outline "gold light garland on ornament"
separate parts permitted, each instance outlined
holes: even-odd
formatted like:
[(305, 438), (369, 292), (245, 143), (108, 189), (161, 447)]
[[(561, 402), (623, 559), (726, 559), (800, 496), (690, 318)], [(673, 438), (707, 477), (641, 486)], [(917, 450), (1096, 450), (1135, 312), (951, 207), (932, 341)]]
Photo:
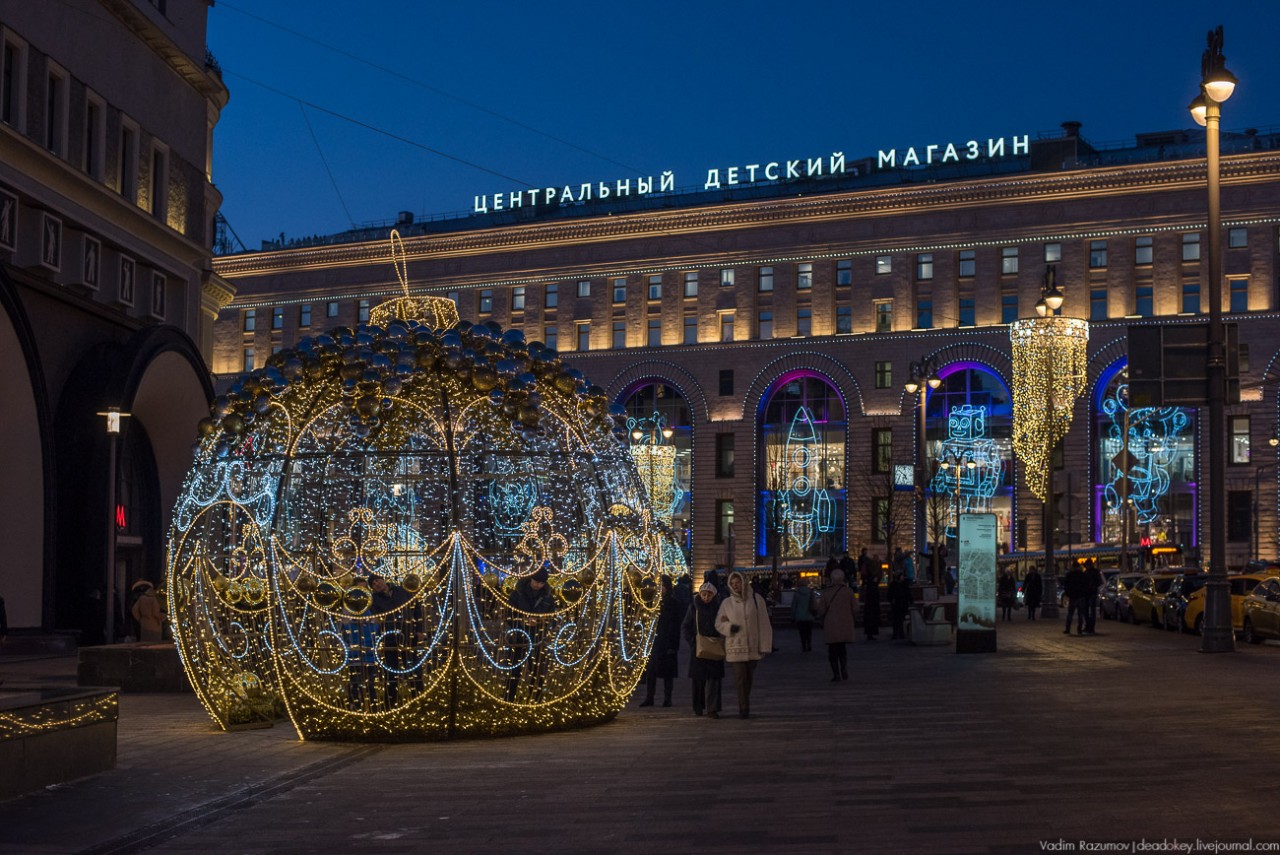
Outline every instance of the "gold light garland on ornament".
[[(601, 390), (561, 363), (553, 350), (493, 324), (438, 326), (392, 313), (384, 322), (309, 337), (238, 380), (200, 425), (201, 442), (173, 515), (167, 581), (178, 648), (192, 685), (213, 718), (225, 728), (260, 720), (282, 705), (302, 738), (400, 740), (507, 734), (607, 721), (627, 702), (645, 667), (654, 632), (660, 575), (686, 571), (665, 524), (651, 512), (646, 490), (621, 439), (622, 429)], [(397, 272), (404, 284), (403, 247), (398, 248)]]
[(1086, 320), (1050, 315), (1016, 320), (1011, 324), (1010, 333), (1013, 361), (1013, 449), (1024, 465), (1027, 486), (1041, 501), (1046, 498), (1047, 476), (1053, 450), (1071, 426), (1075, 401), (1084, 389), (1089, 328)]

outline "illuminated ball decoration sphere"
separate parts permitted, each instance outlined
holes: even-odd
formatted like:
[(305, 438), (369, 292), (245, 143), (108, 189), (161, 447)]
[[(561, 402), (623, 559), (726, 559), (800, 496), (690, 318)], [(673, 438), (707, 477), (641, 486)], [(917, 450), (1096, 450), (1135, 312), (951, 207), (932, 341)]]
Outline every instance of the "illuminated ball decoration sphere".
[(369, 325), (308, 337), (241, 378), (201, 424), (196, 456), (174, 512), (167, 581), (178, 647), (191, 682), (209, 712), (224, 728), (269, 716), (282, 705), (303, 738), (409, 740), (531, 732), (600, 722), (615, 716), (632, 693), (647, 660), (659, 603), (659, 577), (687, 569), (664, 524), (655, 518), (604, 395), (539, 342), (525, 343), (522, 332), (460, 322), (448, 300), (416, 297), (378, 306)]

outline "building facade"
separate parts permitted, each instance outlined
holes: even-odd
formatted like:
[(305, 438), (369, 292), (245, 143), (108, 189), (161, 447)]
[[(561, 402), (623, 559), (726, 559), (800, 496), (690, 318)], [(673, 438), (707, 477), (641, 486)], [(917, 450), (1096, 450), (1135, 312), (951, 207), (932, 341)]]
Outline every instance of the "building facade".
[[(0, 584), (12, 628), (82, 629), (82, 642), (102, 641), (107, 611), (107, 544), (115, 541), (115, 590), (123, 593), (136, 578), (160, 579), (167, 517), (189, 463), (195, 423), (207, 411), (213, 319), (233, 293), (211, 270), (213, 224), (222, 198), (210, 180), (213, 129), (229, 96), (204, 40), (209, 0), (0, 0), (0, 348), (10, 369), (0, 381), (7, 414), (0, 424), (0, 468), (7, 484), (0, 501), (0, 539), (7, 553)], [(129, 414), (118, 437), (116, 468), (102, 413), (114, 406)]]
[[(1196, 409), (1127, 406), (1128, 326), (1201, 323), (1208, 310), (1204, 137), (1181, 132), (1140, 137), (1131, 147), (1093, 148), (1070, 122), (1061, 133), (1030, 141), (1014, 160), (913, 168), (871, 162), (837, 180), (795, 188), (780, 181), (761, 188), (536, 210), (491, 211), (455, 222), (402, 223), (410, 291), (453, 296), (464, 319), (516, 328), (552, 346), (628, 411), (631, 442), (649, 445), (665, 427), (676, 450), (669, 513), (697, 568), (765, 562), (767, 555), (814, 562), (845, 548), (883, 553), (949, 537), (957, 511), (990, 511), (998, 516), (1004, 550), (1037, 549), (1043, 544), (1042, 503), (1028, 492), (1013, 446), (1010, 322), (1032, 315), (1049, 265), (1066, 297), (1060, 313), (1089, 320), (1087, 383), (1056, 464), (1054, 526), (1058, 543), (1165, 542), (1207, 548), (1206, 434)], [(1222, 173), (1224, 312), (1250, 350), (1241, 402), (1229, 408), (1228, 563), (1276, 554), (1276, 361), (1280, 348), (1277, 263), (1280, 216), (1280, 137), (1250, 132), (1224, 138)], [(238, 292), (216, 324), (213, 367), (221, 386), (303, 336), (366, 321), (371, 307), (400, 291), (383, 228), (218, 258), (214, 267)], [(932, 358), (941, 384), (926, 395), (924, 461), (918, 461), (917, 395), (904, 391), (913, 363)], [(925, 489), (911, 490), (917, 463)]]

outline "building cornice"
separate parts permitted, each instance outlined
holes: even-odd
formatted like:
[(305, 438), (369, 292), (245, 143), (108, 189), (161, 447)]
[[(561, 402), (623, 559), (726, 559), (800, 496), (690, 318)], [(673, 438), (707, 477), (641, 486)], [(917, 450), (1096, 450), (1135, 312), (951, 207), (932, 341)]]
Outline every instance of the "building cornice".
[(104, 7), (129, 27), (140, 40), (149, 47), (176, 73), (203, 96), (210, 100), (220, 111), (229, 101), (229, 92), (221, 80), (204, 66), (203, 58), (192, 58), (128, 0), (98, 0)]
[[(909, 187), (896, 186), (813, 196), (708, 205), (684, 209), (630, 213), (408, 238), (404, 241), (408, 260), (460, 257), (506, 251), (527, 251), (569, 244), (576, 245), (778, 225), (796, 221), (817, 222), (858, 217), (901, 215), (921, 208), (932, 212), (1047, 199), (1062, 200), (1123, 194), (1139, 189), (1146, 191), (1185, 190), (1205, 183), (1205, 161), (1192, 160), (1079, 170), (1065, 173), (1029, 174)], [(387, 261), (386, 241), (378, 240), (348, 244), (250, 253), (213, 259), (216, 271), (227, 277), (267, 275), (306, 269), (353, 267)], [(1221, 178), (1223, 185), (1244, 184), (1263, 178), (1280, 178), (1280, 153), (1268, 152), (1224, 157)], [(885, 245), (886, 250), (907, 248)]]
[(201, 302), (202, 310), (211, 318), (216, 319), (221, 310), (231, 304), (235, 296), (236, 290), (233, 284), (217, 274), (212, 272), (207, 272), (201, 284)]

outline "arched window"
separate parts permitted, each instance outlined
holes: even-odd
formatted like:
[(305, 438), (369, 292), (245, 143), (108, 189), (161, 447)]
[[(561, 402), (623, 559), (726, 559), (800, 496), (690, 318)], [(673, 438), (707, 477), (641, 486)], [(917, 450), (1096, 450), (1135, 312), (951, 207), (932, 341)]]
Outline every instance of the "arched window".
[(930, 477), (926, 506), (926, 531), (933, 544), (947, 541), (951, 556), (956, 556), (955, 542), (958, 513), (995, 513), (998, 520), (998, 537), (1002, 550), (1009, 551), (1012, 528), (1014, 485), (1014, 469), (1012, 463), (1012, 398), (1001, 379), (985, 366), (977, 363), (955, 363), (940, 371), (941, 385), (927, 394), (926, 425), (927, 466)]
[[(1096, 448), (1094, 521), (1097, 540), (1107, 543), (1137, 543), (1147, 537), (1150, 542), (1196, 546), (1196, 411), (1177, 407), (1128, 408), (1127, 362), (1121, 361), (1113, 365), (1098, 382), (1094, 403)], [(1128, 519), (1122, 509), (1128, 507)]]
[(655, 512), (668, 521), (677, 540), (684, 548), (687, 556), (690, 548), (690, 519), (692, 427), (688, 403), (676, 388), (660, 382), (645, 381), (624, 393), (622, 402), (627, 414), (628, 440), (642, 481), (646, 484)]
[(843, 551), (846, 541), (846, 483), (845, 478), (846, 408), (836, 388), (822, 376), (809, 372), (794, 372), (777, 380), (765, 394), (761, 410), (759, 468), (760, 490), (758, 555), (785, 558), (819, 558)]

